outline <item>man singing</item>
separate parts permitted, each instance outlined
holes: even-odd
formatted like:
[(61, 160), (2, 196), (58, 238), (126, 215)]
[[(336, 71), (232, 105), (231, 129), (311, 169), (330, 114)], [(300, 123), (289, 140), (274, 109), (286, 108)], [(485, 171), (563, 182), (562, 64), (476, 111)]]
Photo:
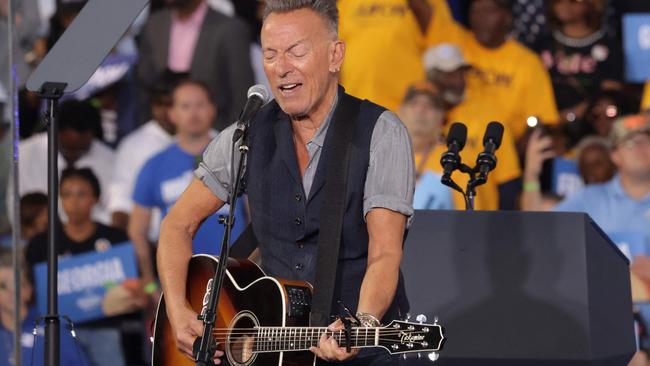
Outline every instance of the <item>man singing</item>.
[[(271, 276), (315, 283), (320, 213), (325, 201), (326, 168), (332, 144), (333, 117), (344, 102), (358, 101), (358, 112), (343, 122), (355, 124), (352, 136), (341, 237), (333, 303), (341, 299), (360, 320), (362, 326), (378, 326), (381, 319), (388, 321), (400, 316), (399, 298), (404, 298), (404, 286), (398, 277), (405, 228), (413, 212), (414, 171), (411, 143), (406, 129), (395, 114), (367, 101), (359, 101), (345, 93), (338, 83), (346, 45), (338, 37), (338, 13), (335, 0), (267, 0), (261, 38), (265, 70), (275, 99), (260, 110), (250, 128), (250, 151), (246, 168), (246, 191), (249, 200), (253, 230), (258, 240), (263, 270)], [(209, 145), (195, 174), (196, 178), (170, 210), (162, 225), (158, 254), (158, 265), (168, 313), (179, 350), (191, 357), (193, 341), (202, 334), (203, 324), (185, 300), (187, 272), (192, 238), (203, 220), (229, 201), (231, 143), (236, 126), (232, 125)], [(346, 365), (394, 365), (396, 359), (381, 349), (348, 352), (333, 339), (323, 334), (318, 346), (310, 349), (321, 359)], [(343, 329), (338, 320), (330, 325), (330, 330)], [(339, 314), (338, 307), (332, 307), (331, 314)]]

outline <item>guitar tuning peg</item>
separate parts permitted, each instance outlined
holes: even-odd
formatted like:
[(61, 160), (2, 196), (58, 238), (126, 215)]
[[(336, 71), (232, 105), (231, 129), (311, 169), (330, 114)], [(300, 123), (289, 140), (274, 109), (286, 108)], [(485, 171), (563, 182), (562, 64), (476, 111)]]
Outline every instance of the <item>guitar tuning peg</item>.
[(407, 313), (405, 317), (405, 321), (409, 321), (411, 317), (411, 314), (409, 313)]
[(434, 362), (438, 360), (439, 356), (439, 354), (435, 352), (430, 352), (432, 353), (429, 353), (428, 357), (431, 362)]
[(407, 354), (402, 354), (402, 359), (405, 360), (407, 359)]
[(421, 359), (421, 353), (419, 352), (417, 353), (418, 359)]
[(434, 325), (438, 325), (438, 316), (435, 316), (434, 319)]
[(417, 321), (421, 324), (427, 321), (427, 317), (423, 314), (420, 314), (416, 316), (416, 321)]

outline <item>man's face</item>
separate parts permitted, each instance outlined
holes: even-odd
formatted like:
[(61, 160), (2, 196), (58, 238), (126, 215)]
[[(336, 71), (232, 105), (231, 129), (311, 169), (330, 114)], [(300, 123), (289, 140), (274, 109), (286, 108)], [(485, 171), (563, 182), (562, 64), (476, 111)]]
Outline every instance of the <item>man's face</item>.
[(176, 127), (176, 134), (179, 136), (187, 136), (198, 137), (209, 133), (212, 122), (216, 114), (216, 110), (206, 91), (200, 86), (193, 84), (184, 84), (177, 88), (173, 95), (173, 104), (169, 111), (169, 117), (171, 121)]
[(440, 135), (441, 128), (444, 117), (444, 111), (434, 105), (430, 97), (425, 94), (419, 94), (402, 104), (399, 113), (400, 118), (405, 125), (412, 136), (433, 139)]
[(261, 38), (264, 60), (264, 69), (274, 95), (283, 111), (293, 117), (308, 116), (327, 107), (323, 104), (326, 93), (337, 81), (336, 73), (339, 69), (343, 60), (344, 48), (342, 41), (337, 40), (322, 17), (310, 9), (301, 9), (285, 13), (271, 13), (265, 20), (262, 29)]
[(444, 102), (452, 107), (458, 105), (464, 100), (465, 96), (466, 80), (465, 81), (466, 68), (460, 68), (452, 72), (434, 71), (430, 71), (428, 74), (428, 79), (440, 90), (441, 96)]
[(79, 132), (69, 128), (59, 131), (58, 135), (60, 147), (60, 152), (68, 163), (71, 164), (78, 160), (90, 150), (94, 136), (92, 131)]
[(610, 153), (606, 147), (598, 145), (592, 145), (585, 148), (580, 155), (579, 161), (578, 161), (580, 173), (586, 184), (604, 183), (608, 181), (613, 177), (616, 168), (611, 160)]
[(638, 133), (631, 136), (618, 144), (612, 153), (612, 159), (617, 167), (621, 175), (625, 175), (633, 179), (650, 179), (650, 133)]
[(512, 21), (512, 17), (510, 13), (501, 7), (493, 0), (476, 0), (471, 3), (469, 14), (469, 19), (470, 27), (477, 41), (486, 48), (495, 48), (499, 46), (505, 41), (506, 37), (510, 30)]

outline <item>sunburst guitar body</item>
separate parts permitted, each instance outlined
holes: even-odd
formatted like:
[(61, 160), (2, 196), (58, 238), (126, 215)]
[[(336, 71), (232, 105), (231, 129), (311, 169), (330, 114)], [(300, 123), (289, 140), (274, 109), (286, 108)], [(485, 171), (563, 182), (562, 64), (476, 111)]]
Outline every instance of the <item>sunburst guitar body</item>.
[[(323, 327), (310, 327), (309, 322), (312, 288), (310, 284), (305, 282), (284, 280), (267, 276), (257, 265), (247, 260), (230, 258), (221, 291), (217, 309), (217, 319), (213, 334), (218, 349), (226, 352), (221, 363), (232, 366), (306, 366), (315, 364), (315, 355), (307, 350), (316, 344), (324, 331), (337, 339), (343, 347), (349, 340), (351, 348), (382, 347), (392, 354), (412, 352), (438, 352), (444, 341), (442, 326), (435, 324), (427, 324), (392, 321), (388, 326), (372, 328), (353, 327), (348, 335), (343, 332), (329, 332)], [(168, 319), (163, 295), (159, 303), (155, 324), (152, 357), (152, 366), (195, 366), (194, 362), (180, 352), (176, 347), (174, 334)], [(200, 314), (205, 310), (211, 284), (218, 262), (217, 258), (209, 255), (196, 255), (190, 260), (186, 290), (186, 298), (193, 310)]]

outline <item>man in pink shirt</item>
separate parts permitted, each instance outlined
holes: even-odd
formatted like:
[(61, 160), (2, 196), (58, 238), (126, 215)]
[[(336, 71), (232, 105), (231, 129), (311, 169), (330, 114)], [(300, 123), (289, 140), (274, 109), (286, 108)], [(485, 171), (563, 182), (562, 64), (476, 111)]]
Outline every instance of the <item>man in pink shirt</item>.
[(247, 89), (254, 84), (254, 76), (250, 62), (249, 45), (252, 39), (248, 27), (239, 19), (228, 17), (209, 8), (205, 0), (172, 0), (170, 8), (164, 8), (152, 14), (142, 32), (140, 43), (140, 60), (137, 74), (142, 94), (140, 99), (142, 107), (149, 105), (147, 92), (161, 73), (170, 71), (174, 73), (185, 74), (208, 85), (212, 93), (219, 112), (214, 125), (217, 129), (222, 129), (235, 121), (245, 101)]

